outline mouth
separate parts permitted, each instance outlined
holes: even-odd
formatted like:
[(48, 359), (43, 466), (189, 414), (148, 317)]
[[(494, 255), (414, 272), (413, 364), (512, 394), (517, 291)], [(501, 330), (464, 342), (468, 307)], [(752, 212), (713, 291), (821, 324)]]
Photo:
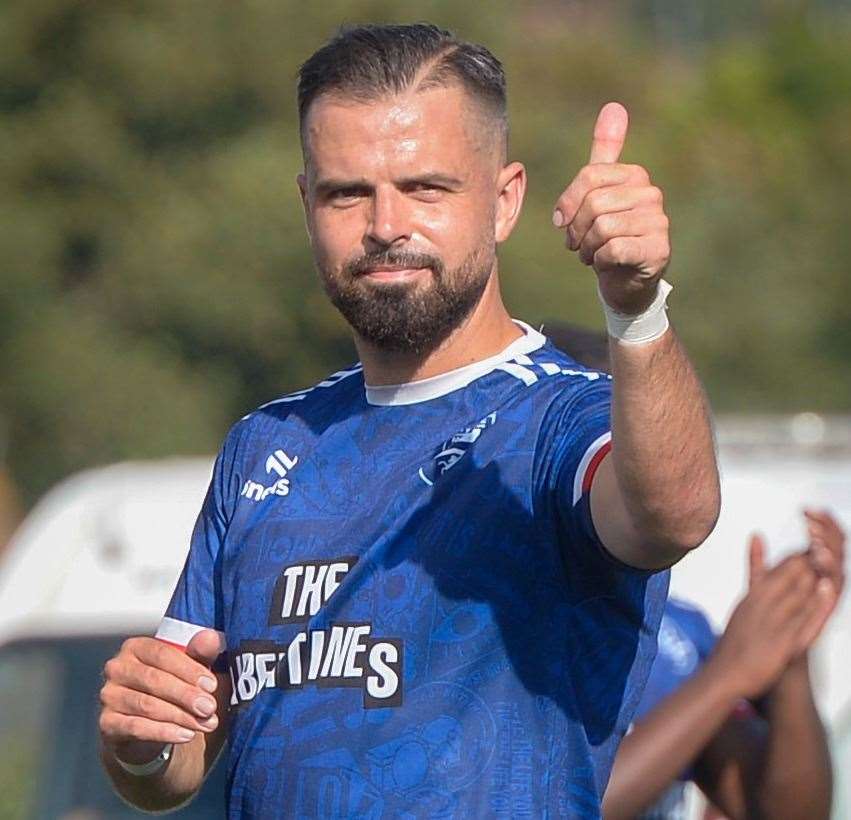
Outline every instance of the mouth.
[(387, 265), (378, 265), (367, 269), (360, 274), (362, 277), (377, 281), (392, 282), (405, 281), (413, 278), (425, 271), (430, 271), (429, 267), (419, 267), (415, 268)]

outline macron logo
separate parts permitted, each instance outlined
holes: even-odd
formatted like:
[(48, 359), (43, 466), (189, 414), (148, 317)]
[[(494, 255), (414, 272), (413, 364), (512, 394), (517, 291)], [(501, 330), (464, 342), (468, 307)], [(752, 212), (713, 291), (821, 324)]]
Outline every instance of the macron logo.
[(253, 501), (262, 501), (272, 496), (287, 496), (290, 491), (290, 481), (286, 476), (298, 463), (298, 456), (290, 457), (281, 449), (276, 449), (267, 459), (265, 464), (266, 474), (278, 477), (270, 484), (265, 486), (250, 479), (246, 481), (239, 495)]

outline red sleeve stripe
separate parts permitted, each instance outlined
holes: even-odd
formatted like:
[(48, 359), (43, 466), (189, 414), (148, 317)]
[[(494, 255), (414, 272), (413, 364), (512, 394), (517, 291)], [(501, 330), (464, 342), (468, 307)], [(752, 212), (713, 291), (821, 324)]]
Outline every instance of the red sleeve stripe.
[(573, 491), (573, 505), (577, 504), (584, 494), (589, 493), (595, 473), (603, 459), (611, 449), (611, 432), (606, 432), (595, 440), (587, 449), (580, 462), (575, 475)]
[[(213, 628), (202, 625), (198, 625), (165, 616), (161, 622), (155, 634), (156, 638), (177, 648), (184, 649), (195, 635), (202, 630)], [(226, 644), (224, 633), (216, 629), (220, 645), (220, 652), (225, 652)]]

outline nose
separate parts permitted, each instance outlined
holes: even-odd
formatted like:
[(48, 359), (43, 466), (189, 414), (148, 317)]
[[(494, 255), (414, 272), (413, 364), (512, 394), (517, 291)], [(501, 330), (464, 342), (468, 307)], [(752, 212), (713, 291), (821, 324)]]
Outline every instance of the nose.
[(371, 242), (382, 247), (388, 247), (406, 242), (411, 239), (412, 231), (409, 211), (401, 192), (392, 189), (378, 188), (373, 195), (371, 219), (367, 230), (368, 238)]

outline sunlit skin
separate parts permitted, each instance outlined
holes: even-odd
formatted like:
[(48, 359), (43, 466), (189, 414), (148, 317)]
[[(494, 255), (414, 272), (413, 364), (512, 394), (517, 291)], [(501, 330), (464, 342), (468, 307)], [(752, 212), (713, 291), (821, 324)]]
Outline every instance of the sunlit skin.
[[(471, 314), (438, 348), (423, 355), (384, 351), (355, 333), (355, 340), (368, 384), (394, 384), (433, 376), (494, 355), (523, 333), (507, 313), (500, 294), (495, 246), (509, 237), (519, 216), (526, 187), (526, 171), (519, 162), (504, 164), (501, 140), (494, 136), (494, 128), (465, 90), (455, 85), (422, 91), (413, 90), (367, 102), (355, 102), (328, 93), (312, 102), (305, 124), (306, 173), (298, 177), (312, 249), (320, 266), (338, 275), (346, 262), (367, 252), (391, 248), (439, 256), (451, 272), (478, 249), (488, 259), (491, 274), (484, 292)], [(427, 288), (433, 283), (430, 269), (389, 269), (385, 267), (367, 272), (372, 286)]]

